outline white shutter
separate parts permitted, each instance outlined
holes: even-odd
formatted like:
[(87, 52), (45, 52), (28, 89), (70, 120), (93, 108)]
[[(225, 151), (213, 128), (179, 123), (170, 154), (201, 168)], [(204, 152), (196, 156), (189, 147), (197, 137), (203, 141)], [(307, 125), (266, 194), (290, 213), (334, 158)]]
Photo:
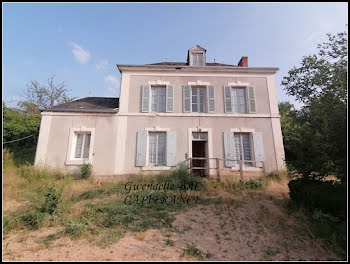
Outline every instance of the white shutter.
[(183, 87), (183, 112), (191, 112), (192, 100), (191, 86), (187, 85), (186, 85), (184, 86)]
[(166, 88), (166, 112), (173, 112), (174, 110), (174, 90), (172, 85), (167, 85)]
[(146, 84), (144, 85), (142, 85), (142, 91), (141, 108), (141, 112), (149, 112), (149, 108), (150, 92), (150, 85)]
[(232, 113), (232, 106), (231, 97), (232, 99), (231, 94), (231, 86), (224, 86), (224, 103), (225, 113)]
[[(253, 138), (254, 150), (255, 160), (258, 161), (263, 161), (265, 160), (264, 155), (263, 136), (262, 132), (253, 132)], [(256, 167), (261, 167), (263, 166), (262, 162), (256, 162)]]
[(143, 130), (137, 132), (137, 141), (136, 160), (136, 166), (145, 166), (146, 164), (146, 153), (147, 145), (146, 147), (147, 141), (147, 131)]
[(208, 103), (208, 112), (211, 113), (215, 113), (215, 91), (214, 86), (210, 85), (208, 86), (207, 87)]
[(235, 166), (235, 162), (234, 160), (236, 159), (235, 150), (234, 137), (234, 133), (230, 132), (225, 132), (223, 133), (224, 139), (224, 158), (226, 159), (230, 159), (225, 161), (225, 166), (228, 167), (233, 167)]
[(176, 132), (174, 131), (168, 131), (167, 134), (167, 140), (166, 138), (167, 144), (167, 148), (166, 146), (167, 151), (167, 155), (166, 162), (167, 166), (176, 166)]
[(255, 91), (255, 87), (253, 86), (249, 86), (248, 89), (248, 101), (249, 113), (256, 113), (256, 106)]

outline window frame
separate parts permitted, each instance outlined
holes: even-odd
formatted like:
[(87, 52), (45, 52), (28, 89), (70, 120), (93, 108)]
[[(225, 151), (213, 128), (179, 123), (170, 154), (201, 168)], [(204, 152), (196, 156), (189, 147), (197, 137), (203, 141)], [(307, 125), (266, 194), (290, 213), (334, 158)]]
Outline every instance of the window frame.
[[(208, 113), (208, 107), (207, 103), (208, 99), (207, 90), (207, 86), (196, 85), (192, 85), (191, 88), (191, 113)], [(195, 103), (197, 106), (197, 111), (193, 111), (193, 89), (197, 89), (197, 93), (198, 91), (197, 95), (196, 93), (197, 103)], [(201, 112), (199, 111), (200, 107), (200, 99), (201, 95), (200, 94), (200, 90), (204, 90), (203, 107), (203, 112)]]
[[(67, 152), (66, 160), (65, 164), (68, 165), (81, 165), (85, 163), (89, 163), (92, 164), (93, 162), (93, 157), (94, 155), (93, 150), (95, 135), (95, 128), (87, 128), (83, 126), (82, 127), (76, 128), (71, 128), (70, 131), (70, 136), (69, 136)], [(75, 158), (75, 153), (78, 135), (79, 134), (90, 134), (89, 154), (88, 158)], [(85, 139), (86, 138), (84, 135), (83, 141), (84, 141), (82, 145), (82, 153), (83, 151)], [(83, 156), (83, 153), (80, 155)]]
[[(239, 114), (249, 114), (248, 103), (248, 99), (247, 101), (248, 95), (248, 86), (230, 86), (231, 88), (231, 105), (232, 113)], [(245, 112), (239, 112), (234, 109), (235, 104), (234, 103), (234, 98), (236, 98), (233, 94), (233, 89), (239, 89), (244, 90), (244, 96), (245, 108)]]
[[(236, 140), (236, 136), (239, 136), (240, 146), (240, 151), (242, 158), (237, 160), (248, 160), (245, 156), (244, 148), (243, 135), (248, 135), (249, 144), (250, 160), (252, 160), (253, 155), (254, 157), (253, 148), (252, 133), (250, 132), (234, 132), (234, 141), (235, 145), (236, 155), (235, 159), (237, 159), (238, 154), (237, 151)], [(244, 166), (249, 167), (253, 167), (253, 162), (243, 162)]]
[[(148, 131), (147, 140), (147, 165), (153, 167), (162, 167), (166, 166), (167, 162), (167, 135), (166, 131)], [(158, 156), (159, 146), (159, 134), (164, 134), (165, 136), (165, 140), (164, 145), (165, 143), (164, 159), (164, 163), (158, 163), (159, 155)], [(156, 136), (156, 143), (155, 150), (156, 154), (155, 159), (156, 159), (155, 163), (151, 162), (150, 161), (150, 144), (151, 134), (157, 135)]]
[[(150, 85), (150, 112), (157, 113), (166, 113), (166, 109), (167, 105), (166, 103), (167, 99), (167, 95), (166, 91), (167, 87), (166, 85)], [(164, 89), (164, 111), (159, 111), (159, 95), (157, 91), (157, 109), (158, 107), (157, 111), (154, 111), (153, 108), (153, 91), (155, 88), (158, 92), (160, 89)]]
[[(195, 67), (204, 67), (205, 65), (205, 59), (204, 52), (191, 52), (192, 60), (192, 66)], [(201, 65), (195, 64), (198, 63), (199, 59), (198, 61), (198, 57), (197, 58), (197, 60), (195, 60), (195, 56), (201, 56), (200, 57), (203, 59), (201, 60), (202, 64)]]

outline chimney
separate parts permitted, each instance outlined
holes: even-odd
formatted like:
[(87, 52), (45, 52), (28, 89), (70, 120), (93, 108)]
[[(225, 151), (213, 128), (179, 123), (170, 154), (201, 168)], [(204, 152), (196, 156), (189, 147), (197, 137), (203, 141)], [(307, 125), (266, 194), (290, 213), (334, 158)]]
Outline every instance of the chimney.
[(240, 60), (238, 64), (239, 67), (248, 67), (248, 57), (244, 56), (240, 59)]

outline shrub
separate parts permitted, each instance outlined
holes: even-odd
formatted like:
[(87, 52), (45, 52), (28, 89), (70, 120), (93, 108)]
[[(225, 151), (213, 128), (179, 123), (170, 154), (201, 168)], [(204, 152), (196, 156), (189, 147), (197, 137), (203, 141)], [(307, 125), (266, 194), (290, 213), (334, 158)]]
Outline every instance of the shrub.
[(290, 190), (290, 197), (296, 204), (312, 211), (318, 209), (325, 213), (344, 218), (346, 217), (347, 203), (347, 193), (346, 184), (342, 184), (338, 182), (332, 181), (325, 181), (311, 180), (302, 178), (300, 179), (290, 181), (288, 185)]
[(44, 214), (40, 212), (36, 211), (31, 211), (31, 212), (24, 214), (19, 217), (19, 222), (23, 223), (28, 229), (35, 230), (39, 229), (41, 227), (44, 216)]
[(62, 193), (62, 189), (59, 189), (59, 190), (54, 187), (50, 187), (45, 191), (44, 195), (45, 199), (44, 203), (42, 207), (42, 212), (44, 213), (53, 214), (57, 212), (59, 205), (61, 201)]
[(92, 172), (92, 165), (88, 163), (84, 163), (81, 168), (81, 176), (83, 179), (87, 179), (91, 176)]
[(66, 224), (65, 233), (74, 237), (80, 237), (85, 230), (87, 230), (90, 225), (90, 223), (87, 218), (83, 217), (78, 218), (74, 219), (73, 219), (68, 222), (68, 224)]

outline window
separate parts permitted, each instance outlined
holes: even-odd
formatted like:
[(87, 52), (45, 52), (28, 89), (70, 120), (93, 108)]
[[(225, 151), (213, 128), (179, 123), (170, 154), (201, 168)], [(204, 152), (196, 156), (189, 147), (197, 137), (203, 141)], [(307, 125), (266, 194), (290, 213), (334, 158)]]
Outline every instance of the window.
[(235, 113), (247, 113), (246, 100), (246, 89), (244, 88), (232, 88), (232, 94), (231, 92), (232, 100), (232, 111)]
[(192, 56), (193, 60), (193, 66), (204, 66), (204, 54), (202, 53), (194, 53), (192, 54), (193, 58)]
[(75, 159), (89, 159), (90, 144), (91, 134), (92, 133), (75, 133), (76, 137), (76, 142), (74, 156)]
[(166, 87), (151, 87), (152, 99), (152, 112), (166, 112)]
[(206, 88), (204, 87), (192, 87), (192, 112), (206, 112)]
[(157, 166), (165, 166), (166, 164), (166, 132), (149, 132), (149, 164)]
[[(250, 138), (251, 138), (249, 133), (234, 133), (235, 150), (236, 154), (236, 160), (252, 160), (251, 149), (251, 142)], [(245, 162), (243, 163), (247, 166), (252, 166), (252, 162)]]

